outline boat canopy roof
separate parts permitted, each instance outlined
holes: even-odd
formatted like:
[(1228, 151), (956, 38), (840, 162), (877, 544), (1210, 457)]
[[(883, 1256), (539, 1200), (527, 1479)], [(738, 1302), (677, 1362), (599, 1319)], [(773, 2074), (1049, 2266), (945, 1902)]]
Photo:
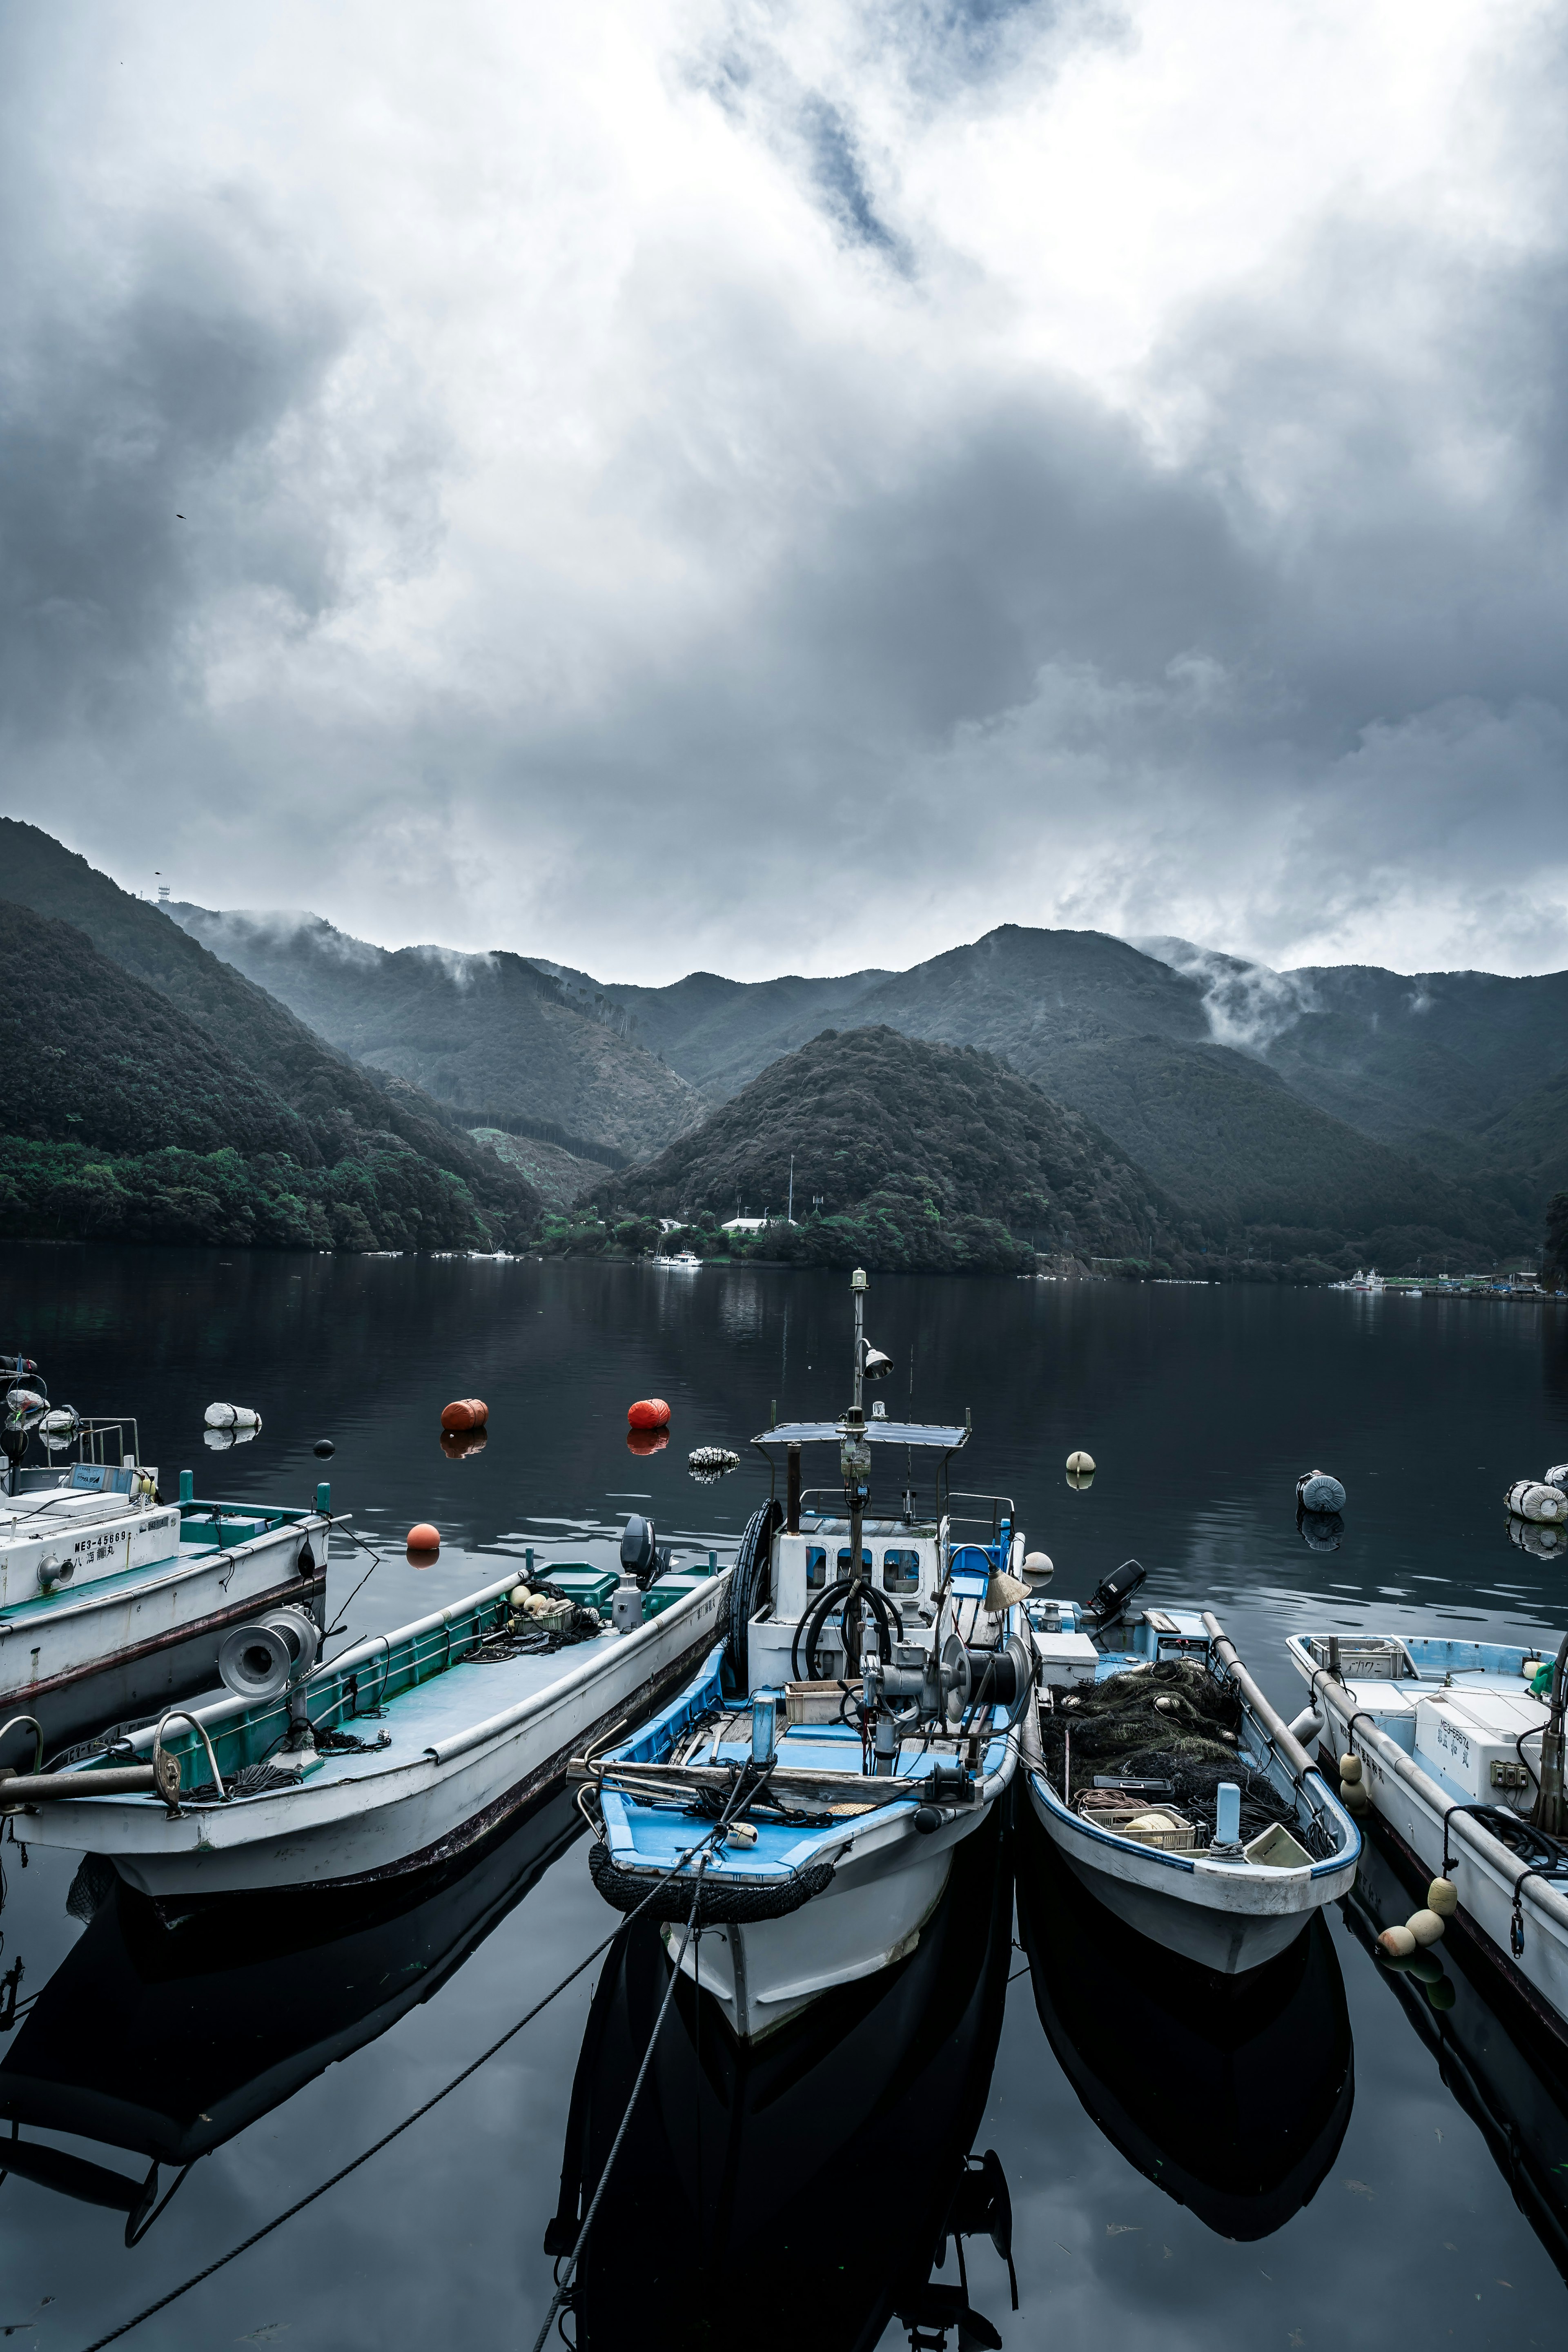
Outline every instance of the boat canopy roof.
[[(872, 1417), (855, 1434), (874, 1444), (894, 1444), (953, 1452), (964, 1446), (970, 1433), (966, 1426), (903, 1423)], [(840, 1444), (847, 1432), (845, 1424), (833, 1421), (779, 1424), (763, 1433), (752, 1442), (763, 1447), (776, 1444), (787, 1446), (817, 1443)]]

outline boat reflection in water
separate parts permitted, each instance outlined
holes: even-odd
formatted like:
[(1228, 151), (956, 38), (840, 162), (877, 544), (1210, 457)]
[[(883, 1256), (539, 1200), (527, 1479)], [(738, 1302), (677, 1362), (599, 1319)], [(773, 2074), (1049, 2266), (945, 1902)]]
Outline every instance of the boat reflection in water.
[[(964, 2235), (988, 2234), (1011, 2279), (1011, 2216), (1005, 2183), (995, 2156), (968, 2157), (984, 2112), (1002, 2022), (1010, 1947), (1011, 1875), (994, 1821), (959, 1848), (947, 1891), (904, 1962), (825, 1995), (800, 2016), (750, 2043), (738, 2042), (717, 2003), (680, 1976), (571, 2292), (579, 2352), (644, 2352), (737, 2337), (752, 2352), (808, 2343), (819, 2352), (873, 2347), (896, 2315), (913, 2345), (975, 2352), (1003, 2344), (995, 2325), (972, 2305)], [(672, 1975), (658, 1928), (634, 1921), (617, 1942), (596, 1990), (574, 2083), (558, 2210), (545, 2235), (545, 2252), (561, 2258), (572, 2252)], [(986, 2254), (987, 2275), (1006, 2294), (999, 2263)]]
[[(1401, 1964), (1374, 1954), (1378, 1969), (1436, 2063), (1441, 2080), (1480, 2131), (1520, 2209), (1564, 2279), (1568, 2279), (1568, 2044), (1512, 1990), (1478, 1940), (1458, 1931)], [(1426, 1876), (1392, 1856), (1384, 1833), (1366, 1838), (1356, 1885), (1344, 1906), (1348, 1925), (1370, 1951), (1383, 1927), (1403, 1921), (1426, 1901)]]
[[(367, 1890), (214, 1899), (182, 1919), (130, 1887), (101, 1857), (85, 1857), (68, 1902), (90, 1924), (37, 1997), (0, 2066), (0, 2116), (14, 2136), (0, 2138), (0, 2170), (124, 2215), (127, 2245), (142, 2237), (190, 2166), (289, 2098), (326, 2067), (374, 2040), (448, 1979), (582, 1829), (575, 1808), (563, 1793), (447, 1865)], [(70, 2136), (87, 2147), (72, 2153), (19, 2136), (31, 2128)], [(174, 2184), (160, 2184), (160, 2167), (177, 2168)], [(136, 2159), (134, 2173), (105, 2157)]]
[(1334, 2160), (1348, 2125), (1353, 2095), (1352, 2037), (1342, 1980), (1328, 1926), (1321, 1916), (1279, 1957), (1237, 1979), (1205, 1970), (1139, 1936), (1099, 1904), (1060, 1860), (1031, 1819), (1017, 1832), (1018, 1910), (1039, 2013), (1056, 2056), (1090, 2117), (1131, 2164), (1220, 2236), (1247, 2242), (1268, 2236), (1310, 2201)]

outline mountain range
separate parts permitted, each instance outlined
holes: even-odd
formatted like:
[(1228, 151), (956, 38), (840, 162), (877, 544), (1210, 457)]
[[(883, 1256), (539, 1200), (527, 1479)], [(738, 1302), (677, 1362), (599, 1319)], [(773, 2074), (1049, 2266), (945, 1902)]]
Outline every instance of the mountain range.
[[(511, 1220), (605, 1187), (629, 1162), (679, 1192), (699, 1165), (756, 1193), (783, 1129), (780, 1100), (752, 1082), (826, 1034), (888, 1033), (932, 1046), (973, 1049), (1117, 1157), (1167, 1242), (1223, 1257), (1323, 1265), (1354, 1254), (1385, 1264), (1483, 1264), (1535, 1244), (1546, 1199), (1568, 1183), (1568, 972), (1516, 980), (1481, 972), (1405, 975), (1368, 966), (1275, 971), (1169, 937), (1131, 942), (1102, 933), (1005, 926), (911, 968), (744, 982), (698, 972), (663, 987), (610, 982), (544, 959), (425, 947), (389, 950), (344, 935), (314, 915), (153, 906), (120, 888), (34, 826), (0, 819), (0, 898), (83, 934), (99, 958), (163, 999), (206, 1040), (161, 1099), (175, 1129), (214, 1093), (203, 1055), (220, 1050), (268, 1102), (233, 1084), (234, 1144), (292, 1114), (298, 1162), (334, 1168), (364, 1135), (380, 1134), (464, 1186), (478, 1214)], [(96, 1074), (98, 1109), (56, 1103), (66, 1143), (96, 1119), (105, 1147), (111, 1096), (123, 1136), (153, 1118), (144, 1084), (116, 1087), (107, 1063)], [(860, 1079), (842, 1051), (813, 1070), (848, 1104)], [(1007, 1153), (972, 1181), (963, 1213), (985, 1216)], [(97, 968), (84, 996), (106, 1007), (114, 991)], [(737, 1101), (755, 1133), (713, 1119)], [(1114, 1193), (1104, 1161), (1095, 1181), (1108, 1214)], [(623, 1193), (649, 1207), (655, 1197), (642, 1176)], [(39, 941), (35, 953), (58, 973), (62, 951)], [(884, 1041), (873, 1056), (885, 1076), (897, 1062)], [(915, 1089), (931, 1115), (937, 1097), (924, 1075)], [(34, 1130), (55, 1115), (31, 1104)]]
[[(1405, 975), (1353, 966), (1279, 973), (1172, 939), (1134, 944), (1102, 933), (1005, 927), (900, 973), (874, 969), (842, 976), (741, 982), (701, 972), (660, 988), (607, 982), (555, 962), (537, 966), (551, 984), (552, 1053), (536, 1050), (537, 1021), (499, 1016), (484, 1028), (485, 1087), (458, 1094), (452, 1068), (433, 1049), (418, 1066), (424, 1083), (454, 1105), (498, 1093), (519, 1114), (616, 1144), (637, 1160), (696, 1126), (695, 1111), (730, 1100), (765, 1067), (827, 1028), (887, 1027), (930, 1042), (979, 1047), (1095, 1124), (1221, 1249), (1259, 1247), (1290, 1257), (1377, 1250), (1388, 1262), (1483, 1259), (1532, 1244), (1544, 1200), (1568, 1174), (1568, 973), (1516, 981), (1481, 973)], [(356, 1036), (372, 971), (395, 964), (418, 996), (424, 1034), (465, 1034), (476, 999), (469, 968), (516, 960), (454, 958), (432, 948), (391, 958), (298, 919), (182, 910), (179, 919), (342, 1043)], [(670, 1082), (659, 1103), (671, 1123), (661, 1134), (645, 1085), (650, 1063)], [(591, 1118), (562, 1076), (578, 1067), (594, 1073)]]

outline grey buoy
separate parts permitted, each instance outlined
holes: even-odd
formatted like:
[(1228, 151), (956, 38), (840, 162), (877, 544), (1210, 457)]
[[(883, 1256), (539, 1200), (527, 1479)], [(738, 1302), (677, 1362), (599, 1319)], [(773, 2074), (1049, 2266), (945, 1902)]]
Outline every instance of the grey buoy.
[(324, 1459), (332, 1456), (335, 1451), (334, 1442), (326, 1437), (315, 1442), (312, 1451), (317, 1457)]
[(1338, 1479), (1319, 1469), (1311, 1469), (1297, 1480), (1296, 1496), (1299, 1507), (1307, 1513), (1330, 1514), (1342, 1512), (1346, 1499), (1345, 1488)]

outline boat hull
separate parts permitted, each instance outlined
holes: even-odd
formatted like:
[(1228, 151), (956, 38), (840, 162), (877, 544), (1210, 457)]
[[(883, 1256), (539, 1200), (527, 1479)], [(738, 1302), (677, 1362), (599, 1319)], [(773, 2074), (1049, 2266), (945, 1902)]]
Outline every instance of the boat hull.
[[(774, 1919), (709, 1928), (689, 1943), (681, 1971), (711, 1997), (740, 2041), (757, 2041), (776, 2031), (824, 1993), (893, 1966), (912, 1952), (947, 1888), (956, 1848), (982, 1829), (993, 1808), (984, 1804), (966, 1809), (928, 1836), (916, 1832), (907, 1811), (858, 1841), (836, 1867), (831, 1884), (801, 1909)], [(685, 1930), (673, 1922), (663, 1932), (670, 1953), (679, 1951)]]
[[(1485, 1849), (1492, 1843), (1460, 1832), (1449, 1835), (1447, 1871), (1458, 1888), (1460, 1907), (1447, 1932), (1480, 1942), (1491, 1960), (1543, 2024), (1568, 2046), (1568, 1927), (1538, 1903), (1530, 1885), (1521, 1889), (1520, 1906), (1521, 1950), (1512, 1949), (1515, 1903), (1513, 1878), (1501, 1848), (1495, 1862)], [(1314, 1698), (1325, 1713), (1321, 1751), (1325, 1758), (1352, 1751), (1363, 1759), (1363, 1782), (1375, 1812), (1411, 1859), (1429, 1878), (1444, 1871), (1444, 1793), (1428, 1781), (1429, 1796), (1396, 1769), (1358, 1724), (1352, 1729), (1342, 1689), (1320, 1675), (1314, 1685)]]
[(1037, 1769), (1026, 1775), (1030, 1805), (1039, 1823), (1077, 1878), (1103, 1905), (1140, 1934), (1204, 1968), (1232, 1977), (1260, 1967), (1286, 1950), (1324, 1905), (1343, 1895), (1354, 1881), (1355, 1857), (1331, 1866), (1291, 1871), (1261, 1871), (1130, 1846), (1071, 1815)]
[[(314, 1517), (269, 1531), (231, 1549), (177, 1559), (60, 1597), (45, 1610), (24, 1610), (0, 1619), (0, 1717), (31, 1714), (41, 1727), (47, 1757), (110, 1726), (142, 1716), (212, 1686), (218, 1646), (226, 1633), (266, 1606), (311, 1601), (325, 1592), (328, 1520)], [(6, 1762), (30, 1763), (14, 1734), (6, 1748)]]
[(692, 1652), (711, 1646), (728, 1581), (721, 1574), (630, 1635), (593, 1644), (587, 1657), (514, 1712), (437, 1748), (323, 1782), (182, 1811), (176, 1820), (145, 1799), (89, 1799), (41, 1805), (26, 1821), (27, 1838), (105, 1853), (128, 1883), (156, 1899), (187, 1899), (267, 1888), (370, 1886), (404, 1872), (431, 1867), (460, 1853), (563, 1779), (569, 1758), (617, 1724), (646, 1713), (688, 1673)]

